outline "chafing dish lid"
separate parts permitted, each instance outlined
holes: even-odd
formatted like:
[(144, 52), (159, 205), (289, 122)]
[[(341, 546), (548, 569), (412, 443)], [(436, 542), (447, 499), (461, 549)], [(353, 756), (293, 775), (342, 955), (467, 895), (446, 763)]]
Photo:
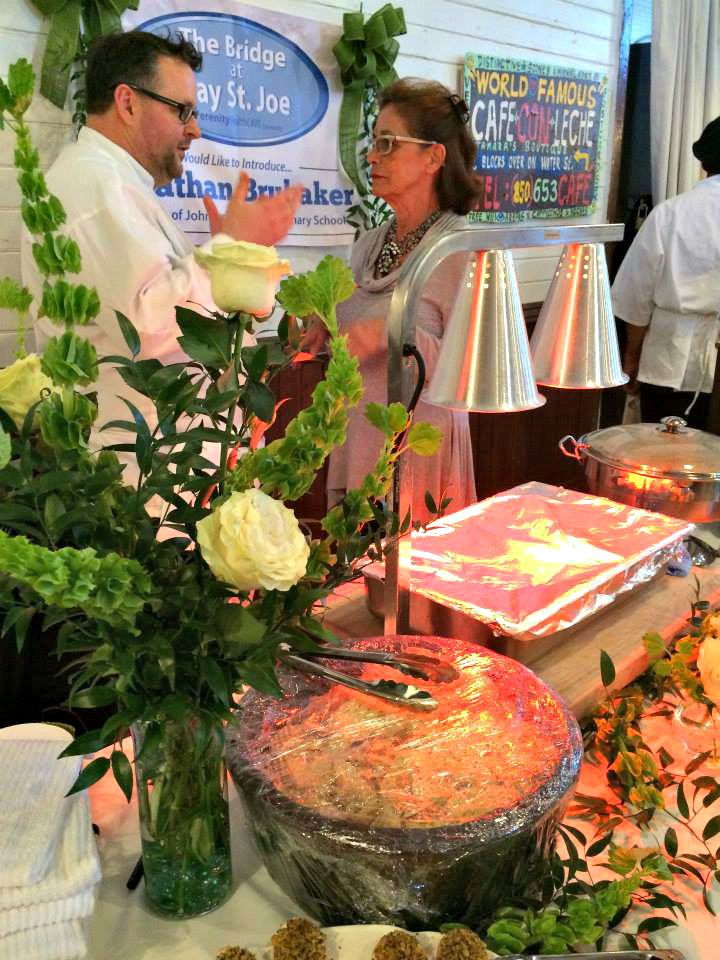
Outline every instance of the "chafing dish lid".
[(582, 445), (587, 447), (587, 454), (611, 466), (655, 477), (667, 477), (675, 479), (710, 481), (720, 480), (720, 437), (687, 426), (680, 417), (667, 417), (659, 424), (647, 423), (615, 426), (590, 433), (581, 440)]

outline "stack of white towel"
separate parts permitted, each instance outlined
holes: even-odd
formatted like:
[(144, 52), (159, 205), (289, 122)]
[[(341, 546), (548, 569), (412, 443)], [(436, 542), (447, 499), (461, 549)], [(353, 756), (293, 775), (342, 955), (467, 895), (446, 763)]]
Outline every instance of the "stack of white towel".
[(0, 960), (71, 960), (87, 954), (82, 919), (92, 914), (95, 898), (95, 887), (100, 877), (100, 864), (91, 825), (87, 792), (65, 797), (80, 770), (82, 758), (56, 758), (72, 738), (59, 728), (45, 725), (27, 724), (0, 730)]

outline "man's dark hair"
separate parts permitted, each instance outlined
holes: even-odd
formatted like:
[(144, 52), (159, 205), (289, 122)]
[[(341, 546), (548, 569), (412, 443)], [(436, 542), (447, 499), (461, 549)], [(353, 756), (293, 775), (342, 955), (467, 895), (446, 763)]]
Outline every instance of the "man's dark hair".
[(717, 117), (706, 126), (700, 137), (692, 146), (693, 154), (701, 163), (703, 168), (709, 176), (720, 174), (720, 117)]
[(113, 33), (102, 36), (92, 43), (88, 52), (85, 83), (86, 87), (86, 110), (88, 114), (102, 114), (112, 105), (115, 87), (120, 83), (130, 83), (147, 87), (151, 86), (154, 79), (158, 60), (162, 56), (173, 57), (189, 65), (196, 72), (202, 66), (202, 56), (191, 42), (185, 40), (179, 32), (176, 40), (146, 32), (135, 30), (123, 33)]

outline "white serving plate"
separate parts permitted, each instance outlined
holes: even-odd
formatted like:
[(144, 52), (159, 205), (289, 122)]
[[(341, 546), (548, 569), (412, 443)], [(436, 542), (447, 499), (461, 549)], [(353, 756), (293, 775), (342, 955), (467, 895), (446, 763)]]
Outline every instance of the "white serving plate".
[[(326, 938), (327, 952), (330, 960), (371, 960), (373, 950), (382, 936), (398, 928), (389, 925), (375, 924), (366, 925), (349, 925), (323, 928)], [(430, 960), (435, 957), (435, 951), (442, 937), (441, 933), (425, 931), (415, 934)], [(272, 946), (265, 944), (240, 943), (239, 945), (253, 952), (259, 960), (272, 960)], [(496, 957), (494, 953), (489, 953), (489, 957)]]

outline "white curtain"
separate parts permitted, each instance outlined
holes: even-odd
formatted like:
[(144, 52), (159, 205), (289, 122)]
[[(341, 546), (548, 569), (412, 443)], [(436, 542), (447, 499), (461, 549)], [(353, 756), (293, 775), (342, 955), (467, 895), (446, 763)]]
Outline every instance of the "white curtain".
[(651, 155), (653, 199), (656, 204), (691, 188), (701, 176), (701, 167), (692, 154), (691, 146), (708, 122), (720, 114), (720, 0), (653, 0), (653, 23), (651, 57)]

